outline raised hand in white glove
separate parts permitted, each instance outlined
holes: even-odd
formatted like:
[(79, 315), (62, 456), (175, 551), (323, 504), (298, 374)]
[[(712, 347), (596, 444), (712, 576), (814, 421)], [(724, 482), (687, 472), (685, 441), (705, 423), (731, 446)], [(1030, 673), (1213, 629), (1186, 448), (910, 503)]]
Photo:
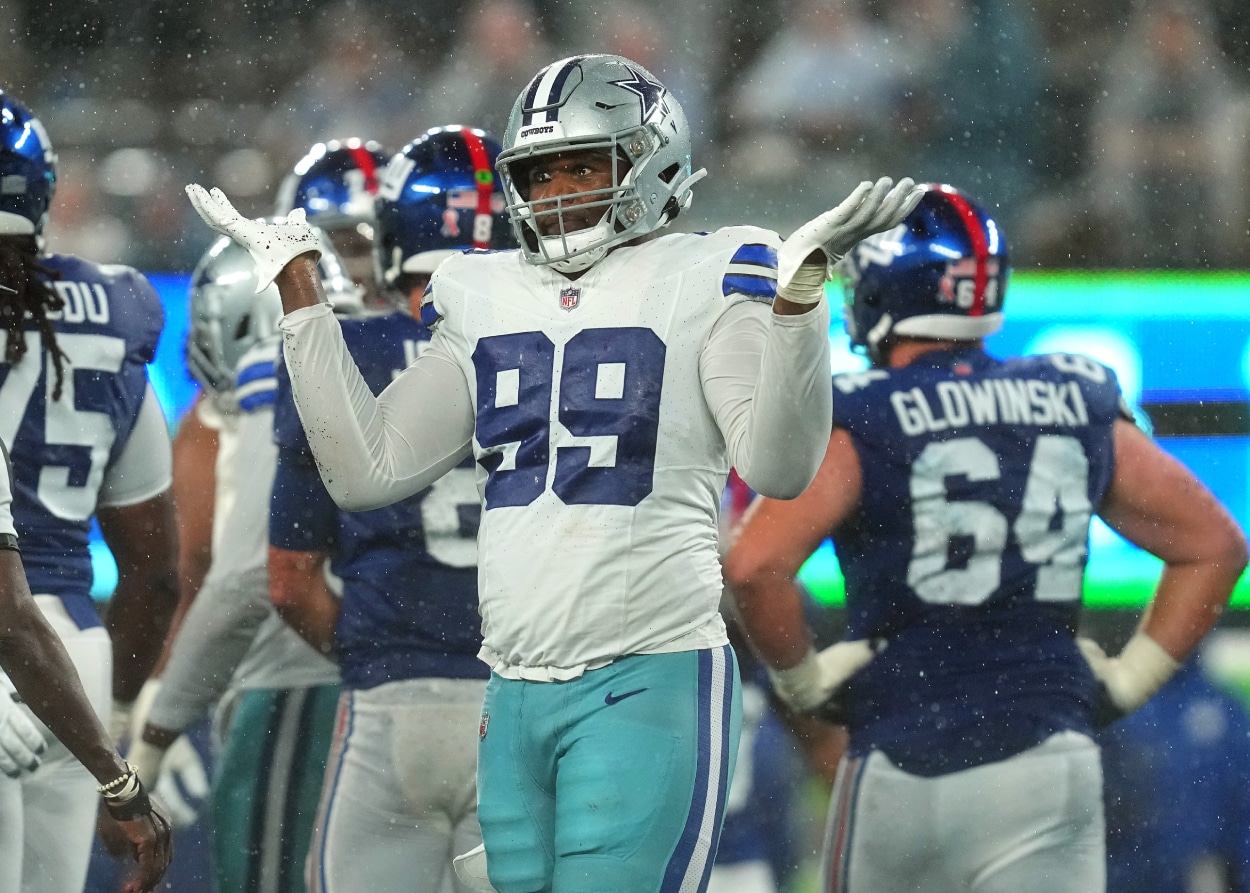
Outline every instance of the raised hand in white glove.
[[(895, 186), (891, 178), (884, 177), (874, 182), (864, 181), (840, 204), (800, 227), (782, 245), (778, 253), (778, 296), (795, 303), (810, 304), (824, 300), (824, 281), (829, 278), (828, 267), (839, 260), (857, 243), (868, 236), (895, 227), (917, 206), (925, 188), (915, 185), (911, 178), (904, 178)], [(816, 265), (806, 261), (816, 251), (824, 252), (824, 260)]]
[(1101, 727), (1131, 713), (1143, 705), (1179, 668), (1180, 664), (1148, 635), (1138, 630), (1116, 658), (1108, 657), (1098, 643), (1086, 638), (1077, 638), (1077, 645), (1101, 686), (1106, 701), (1095, 709), (1095, 723)]
[(253, 259), (257, 273), (257, 293), (262, 292), (289, 261), (301, 254), (314, 251), (320, 258), (321, 244), (316, 231), (305, 219), (303, 208), (295, 208), (281, 221), (244, 218), (233, 206), (220, 189), (206, 190), (197, 184), (188, 184), (185, 190), (198, 214), (210, 227), (231, 238), (247, 250)]
[(16, 695), (0, 689), (0, 772), (10, 778), (16, 779), (27, 773), (35, 771), (41, 764), (40, 755), (46, 750), (47, 741), (17, 701)]
[(824, 706), (852, 676), (872, 661), (885, 646), (885, 641), (864, 639), (840, 642), (817, 653), (811, 649), (796, 667), (780, 670), (769, 668), (768, 672), (775, 692), (784, 701), (800, 712), (813, 712)]

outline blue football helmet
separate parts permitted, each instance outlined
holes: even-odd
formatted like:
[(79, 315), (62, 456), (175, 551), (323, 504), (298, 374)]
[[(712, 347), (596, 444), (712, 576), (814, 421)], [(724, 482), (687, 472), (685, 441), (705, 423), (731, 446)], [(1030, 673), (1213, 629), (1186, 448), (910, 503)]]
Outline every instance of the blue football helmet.
[(919, 204), (899, 226), (861, 241), (843, 261), (846, 327), (853, 347), (864, 350), (875, 365), (886, 363), (886, 342), (892, 336), (975, 341), (1000, 329), (1009, 268), (1008, 246), (996, 222), (982, 207), (960, 190), (947, 185), (929, 183)]
[(372, 224), (374, 199), (379, 185), (379, 175), (389, 159), (379, 143), (352, 138), (315, 144), (295, 166), (280, 187), (274, 214), (284, 216), (296, 207), (303, 208), (310, 223), (324, 230), (332, 230), (364, 223)]
[(30, 111), (0, 89), (0, 235), (41, 235), (55, 190), (57, 158), (42, 124)]
[(432, 128), (394, 156), (383, 172), (376, 202), (375, 246), (376, 278), (388, 288), (400, 288), (400, 278), (406, 275), (429, 276), (446, 256), (472, 248), (501, 249), (517, 247), (506, 214), (502, 182), (493, 167), (502, 148), (497, 140), (481, 130), (458, 126)]

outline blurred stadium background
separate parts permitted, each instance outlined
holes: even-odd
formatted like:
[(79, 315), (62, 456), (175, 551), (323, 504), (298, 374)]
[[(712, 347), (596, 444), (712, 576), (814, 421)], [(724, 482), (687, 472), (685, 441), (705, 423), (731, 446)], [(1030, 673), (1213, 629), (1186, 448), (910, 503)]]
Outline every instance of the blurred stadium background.
[[(683, 225), (694, 230), (747, 221), (788, 231), (843, 196), (860, 179), (885, 173), (956, 183), (997, 213), (1011, 245), (1014, 273), (1007, 304), (1008, 326), (989, 343), (1000, 354), (1059, 349), (1089, 353), (1115, 368), (1142, 421), (1250, 527), (1250, 10), (1246, 0), (924, 0), (484, 0), (472, 4), (429, 0), (227, 0), (0, 0), (0, 85), (40, 115), (60, 156), (60, 181), (48, 233), (49, 249), (135, 266), (151, 274), (165, 301), (168, 321), (153, 376), (172, 425), (195, 394), (183, 360), (188, 273), (212, 238), (182, 195), (187, 181), (219, 185), (251, 215), (270, 212), (281, 176), (317, 141), (352, 136), (377, 140), (392, 152), (430, 126), (465, 122), (501, 134), (514, 96), (538, 67), (572, 52), (617, 51), (647, 65), (681, 99), (697, 136), (695, 163), (711, 171)], [(1087, 600), (1091, 624), (1115, 637), (1149, 596), (1158, 564), (1100, 526), (1093, 533)], [(1243, 582), (1209, 656), (1215, 674), (1250, 698), (1250, 583)], [(836, 610), (842, 584), (832, 553), (824, 550), (803, 572), (817, 601)], [(856, 367), (837, 324), (831, 332), (837, 369)], [(106, 599), (116, 578), (101, 546), (97, 594)]]

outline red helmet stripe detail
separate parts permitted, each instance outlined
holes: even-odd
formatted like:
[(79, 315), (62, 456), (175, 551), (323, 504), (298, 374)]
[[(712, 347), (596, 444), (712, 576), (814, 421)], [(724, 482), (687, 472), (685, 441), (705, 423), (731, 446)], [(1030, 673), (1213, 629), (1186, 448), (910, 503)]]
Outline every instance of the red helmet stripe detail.
[(371, 195), (376, 194), (378, 189), (378, 182), (376, 174), (377, 165), (373, 156), (370, 151), (362, 146), (348, 146), (347, 150), (365, 177), (365, 189)]
[[(494, 180), (494, 174), (486, 147), (480, 137), (470, 129), (464, 128), (460, 131), (466, 144), (474, 170), (474, 180), (477, 196), (476, 215), (490, 217)], [(489, 249), (489, 243), (474, 241), (473, 246), (480, 249)], [(490, 176), (482, 176), (484, 171)], [(476, 226), (473, 231), (478, 232)]]
[(965, 226), (972, 244), (976, 264), (974, 282), (974, 299), (968, 315), (975, 317), (985, 314), (985, 295), (988, 282), (988, 264), (989, 250), (983, 224), (971, 204), (959, 193), (947, 186), (941, 186), (935, 190), (949, 201), (959, 215)]

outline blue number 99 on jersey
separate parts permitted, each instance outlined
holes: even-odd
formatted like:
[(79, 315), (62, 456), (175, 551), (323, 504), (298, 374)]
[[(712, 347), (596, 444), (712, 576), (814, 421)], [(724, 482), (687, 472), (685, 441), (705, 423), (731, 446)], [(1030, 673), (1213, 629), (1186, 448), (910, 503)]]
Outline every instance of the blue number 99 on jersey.
[[(481, 338), (472, 355), (478, 381), (476, 439), (485, 454), (478, 459), (489, 475), (485, 490), (486, 509), (529, 505), (545, 490), (553, 459), (552, 491), (566, 504), (635, 506), (652, 491), (666, 347), (649, 327), (585, 329), (574, 336), (563, 347), (558, 383), (558, 405), (552, 405), (556, 395), (556, 346), (543, 332), (526, 332)], [(574, 437), (588, 439), (586, 444), (552, 446), (552, 426), (557, 422)], [(595, 455), (615, 452), (610, 465)]]

